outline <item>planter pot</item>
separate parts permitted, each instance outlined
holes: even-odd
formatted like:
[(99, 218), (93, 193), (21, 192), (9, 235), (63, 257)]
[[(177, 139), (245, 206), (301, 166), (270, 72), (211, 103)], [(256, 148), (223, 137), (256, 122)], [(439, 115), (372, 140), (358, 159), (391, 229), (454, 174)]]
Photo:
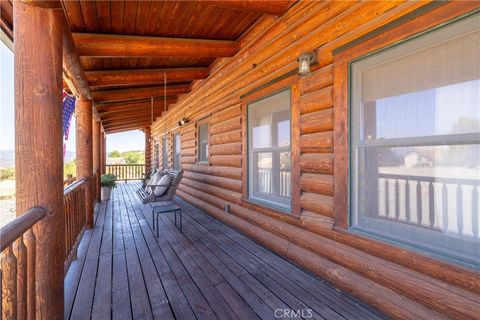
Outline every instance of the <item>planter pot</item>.
[(101, 187), (101, 201), (106, 201), (110, 199), (110, 195), (111, 195), (112, 188), (108, 187)]

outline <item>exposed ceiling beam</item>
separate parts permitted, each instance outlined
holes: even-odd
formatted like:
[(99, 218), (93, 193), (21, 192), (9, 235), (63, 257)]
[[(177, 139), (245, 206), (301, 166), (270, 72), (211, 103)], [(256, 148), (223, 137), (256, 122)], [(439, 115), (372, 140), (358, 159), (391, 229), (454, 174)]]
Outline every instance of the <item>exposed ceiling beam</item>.
[(126, 128), (122, 128), (106, 130), (105, 131), (106, 134), (111, 134), (124, 132), (129, 131), (138, 130), (142, 130), (142, 132), (145, 128), (150, 126), (133, 126), (135, 127)]
[[(144, 102), (128, 103), (113, 104), (96, 105), (96, 108), (99, 114), (112, 113), (120, 111), (134, 111), (151, 110), (151, 103), (148, 101)], [(154, 101), (153, 108), (155, 110), (164, 110), (164, 100), (158, 100)], [(176, 102), (176, 98), (167, 99), (167, 110), (169, 104), (172, 104)]]
[(103, 126), (108, 129), (108, 128), (120, 126), (124, 125), (141, 124), (149, 125), (153, 122), (149, 119), (139, 118), (135, 119), (125, 119), (110, 121), (102, 121)]
[(107, 130), (105, 130), (106, 134), (118, 133), (128, 131), (138, 130), (142, 130), (146, 128), (144, 127), (150, 127), (148, 126), (137, 125), (130, 127), (126, 127), (114, 128)]
[(212, 0), (201, 1), (202, 4), (231, 9), (235, 9), (273, 15), (280, 16), (284, 14), (295, 1), (276, 1), (254, 0), (218, 0), (220, 1)]
[[(131, 111), (127, 111), (108, 114), (102, 114), (99, 118), (103, 121), (109, 121), (121, 119), (132, 118), (146, 118), (151, 119), (152, 113), (148, 110), (140, 112)], [(157, 110), (153, 112), (153, 117), (159, 117), (164, 112), (161, 110)]]
[(166, 73), (167, 79), (167, 83), (171, 81), (188, 81), (207, 78), (208, 74), (208, 68), (201, 67), (199, 68), (179, 68), (157, 69), (141, 69), (119, 70), (104, 70), (86, 71), (85, 73), (86, 79), (91, 86), (104, 86), (127, 85), (152, 84), (160, 84), (164, 82), (164, 76)]
[[(73, 41), (71, 30), (60, 1), (51, 0), (21, 0), (31, 6), (35, 6), (53, 10), (62, 10), (62, 28), (61, 26), (63, 43), (63, 77), (68, 86), (73, 93), (78, 96), (81, 96), (85, 99), (91, 99), (90, 88), (86, 82), (83, 67)], [(6, 20), (12, 17), (11, 16), (12, 5), (7, 1), (1, 1), (0, 6), (0, 13), (1, 27), (13, 41), (13, 26), (9, 26)]]
[[(122, 119), (108, 120), (102, 121), (102, 125), (107, 128), (113, 125), (126, 125), (135, 124), (140, 122), (143, 123), (147, 123), (148, 125), (152, 124), (152, 123), (151, 119), (141, 118), (120, 118)], [(154, 121), (159, 117), (160, 116), (155, 116), (157, 117), (154, 117)]]
[(120, 129), (128, 129), (143, 128), (148, 127), (150, 126), (150, 122), (137, 122), (139, 123), (124, 124), (120, 124), (114, 125), (104, 126), (105, 130), (108, 131)]
[(209, 57), (213, 58), (234, 56), (238, 50), (236, 42), (232, 41), (220, 40), (191, 39), (181, 38), (153, 37), (139, 36), (117, 35), (82, 33), (74, 33), (73, 37), (78, 53), (82, 56), (105, 57)]
[[(94, 98), (95, 103), (102, 103), (116, 101), (139, 99), (154, 97), (163, 97), (164, 93), (164, 86), (150, 86), (152, 87), (147, 87), (124, 89), (109, 90), (103, 91), (98, 91), (92, 92), (93, 100)], [(173, 85), (167, 86), (167, 96), (177, 95), (182, 94), (189, 92), (191, 88), (189, 84), (185, 85)]]

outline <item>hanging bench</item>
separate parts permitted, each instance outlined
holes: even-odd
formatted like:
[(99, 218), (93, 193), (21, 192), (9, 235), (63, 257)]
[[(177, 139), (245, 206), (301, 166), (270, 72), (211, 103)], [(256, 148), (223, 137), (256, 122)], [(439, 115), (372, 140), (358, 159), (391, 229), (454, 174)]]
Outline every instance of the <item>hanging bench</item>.
[[(167, 174), (170, 175), (170, 181), (168, 185), (163, 185), (159, 184), (159, 178), (157, 184), (151, 184), (148, 182), (146, 186), (139, 189), (136, 192), (143, 204), (158, 202), (172, 201), (175, 195), (176, 190), (182, 178), (183, 174), (183, 170), (179, 171), (173, 170), (166, 170), (159, 173), (162, 177)], [(160, 187), (168, 187), (161, 195), (157, 196), (155, 194), (155, 188)]]

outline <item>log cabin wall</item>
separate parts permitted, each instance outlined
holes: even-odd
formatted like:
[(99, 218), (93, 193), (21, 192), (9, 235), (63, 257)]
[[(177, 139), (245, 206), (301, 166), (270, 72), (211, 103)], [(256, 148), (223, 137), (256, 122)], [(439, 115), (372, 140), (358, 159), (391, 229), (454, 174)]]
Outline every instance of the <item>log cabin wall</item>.
[[(182, 198), (261, 243), (270, 249), (331, 282), (338, 287), (359, 297), (395, 318), (438, 319), (449, 317), (474, 319), (480, 314), (480, 276), (478, 272), (438, 260), (391, 245), (351, 233), (335, 224), (334, 216), (342, 207), (334, 202), (337, 177), (334, 170), (334, 134), (340, 129), (335, 126), (334, 115), (338, 114), (334, 89), (337, 82), (346, 80), (334, 77), (334, 57), (333, 50), (410, 13), (431, 6), (424, 14), (436, 17), (448, 11), (450, 15), (459, 15), (478, 8), (478, 2), (441, 3), (392, 1), (386, 2), (338, 2), (298, 2), (281, 18), (264, 16), (238, 40), (241, 49), (235, 57), (218, 59), (212, 66), (209, 78), (194, 83), (193, 90), (169, 110), (167, 116), (169, 167), (173, 164), (173, 132), (181, 132), (181, 161), (184, 177), (177, 193)], [(282, 81), (292, 89), (292, 184), (293, 214), (286, 214), (245, 201), (243, 195), (245, 191), (246, 166), (244, 161), (246, 126), (242, 110), (245, 106), (245, 96), (260, 88), (268, 88)], [(209, 125), (209, 164), (197, 163), (197, 121), (205, 119)], [(296, 59), (303, 52), (318, 49), (318, 62), (311, 76), (303, 78), (291, 74), (297, 67)], [(162, 165), (162, 138), (164, 134), (164, 118), (160, 117), (152, 125), (152, 135), (160, 144), (160, 169)], [(178, 128), (178, 121), (184, 116), (190, 120), (188, 124)], [(230, 211), (225, 210), (225, 204), (230, 204)], [(299, 152), (293, 150), (297, 144)]]

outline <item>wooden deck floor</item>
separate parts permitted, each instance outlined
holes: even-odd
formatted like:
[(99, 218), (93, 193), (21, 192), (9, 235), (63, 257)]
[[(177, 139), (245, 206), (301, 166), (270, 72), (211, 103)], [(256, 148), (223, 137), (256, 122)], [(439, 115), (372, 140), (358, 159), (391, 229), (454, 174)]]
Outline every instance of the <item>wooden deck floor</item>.
[(334, 288), (324, 281), (305, 272), (237, 232), (181, 200), (176, 200), (183, 210), (183, 234), (176, 229), (171, 214), (160, 218), (160, 236), (158, 240), (151, 228), (151, 208), (141, 204), (133, 191), (139, 184), (122, 184), (112, 193), (112, 200), (96, 207), (96, 227), (86, 232), (79, 247), (78, 258), (72, 265), (65, 279), (65, 319), (215, 319), (273, 319), (284, 314), (284, 309), (303, 312), (303, 318), (322, 319), (377, 319), (383, 317), (363, 304)]

